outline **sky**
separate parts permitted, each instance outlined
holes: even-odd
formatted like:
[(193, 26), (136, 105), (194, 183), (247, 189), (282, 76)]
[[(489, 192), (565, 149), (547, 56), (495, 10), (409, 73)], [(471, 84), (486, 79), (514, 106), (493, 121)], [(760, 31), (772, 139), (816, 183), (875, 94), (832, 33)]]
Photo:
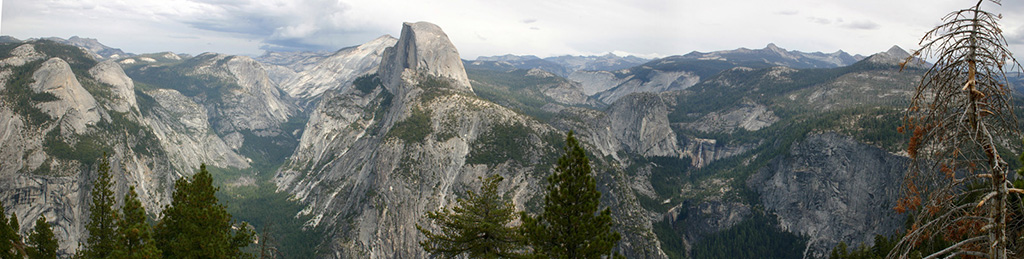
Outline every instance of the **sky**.
[[(942, 17), (952, 11), (972, 6), (976, 0), (742, 0), (720, 1), (664, 0), (271, 0), (2, 0), (0, 11), (0, 33), (21, 39), (45, 37), (93, 37), (106, 45), (136, 54), (168, 51), (193, 54), (205, 52), (248, 55), (259, 55), (266, 51), (335, 50), (364, 43), (385, 34), (398, 36), (403, 22), (427, 21), (437, 24), (445, 31), (464, 59), (507, 54), (546, 56), (571, 55), (631, 54), (647, 58), (741, 48), (760, 49), (771, 43), (790, 50), (832, 52), (839, 50), (868, 55), (886, 50), (894, 45), (916, 50), (921, 35), (941, 22)], [(1024, 62), (1024, 1), (1008, 0), (1001, 7), (986, 0), (982, 8), (1003, 15), (1001, 25), (1015, 55)]]

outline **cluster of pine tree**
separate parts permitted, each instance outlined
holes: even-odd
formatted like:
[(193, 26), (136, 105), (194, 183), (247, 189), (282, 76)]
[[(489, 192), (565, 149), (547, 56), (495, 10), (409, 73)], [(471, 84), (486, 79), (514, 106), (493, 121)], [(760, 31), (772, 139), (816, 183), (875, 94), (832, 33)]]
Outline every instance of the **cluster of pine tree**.
[(19, 233), (19, 222), (14, 212), (9, 219), (1, 203), (0, 206), (0, 258), (25, 258), (26, 256), (31, 259), (42, 258), (56, 258), (56, 254), (58, 245), (51, 228), (45, 217), (41, 216), (36, 222), (35, 226), (29, 236), (25, 243)]
[[(613, 222), (609, 208), (599, 209), (600, 192), (596, 189), (596, 182), (584, 150), (570, 131), (566, 140), (565, 154), (559, 160), (554, 174), (547, 178), (548, 183), (543, 212), (537, 215), (516, 214), (511, 200), (498, 192), (498, 185), (502, 178), (496, 174), (482, 180), (482, 186), (479, 193), (468, 191), (465, 199), (458, 199), (454, 208), (428, 212), (426, 216), (438, 226), (439, 232), (434, 232), (418, 224), (417, 229), (427, 237), (420, 244), (425, 250), (435, 256), (446, 258), (454, 258), (467, 255), (472, 258), (585, 258), (622, 257), (612, 250), (621, 236), (612, 230)], [(523, 221), (519, 227), (511, 225), (518, 217)]]
[[(98, 175), (91, 192), (90, 217), (86, 227), (89, 236), (75, 257), (80, 258), (242, 258), (251, 256), (240, 251), (252, 242), (254, 234), (245, 223), (237, 226), (215, 196), (219, 188), (213, 186), (212, 177), (203, 164), (199, 171), (189, 179), (181, 178), (176, 181), (172, 203), (164, 208), (162, 217), (154, 227), (147, 220), (147, 214), (133, 186), (123, 198), (120, 212), (114, 208), (116, 204), (108, 159), (104, 156), (98, 167)], [(45, 218), (40, 217), (33, 232), (28, 238), (28, 242), (23, 243), (18, 233), (18, 223), (15, 214), (8, 220), (2, 206), (0, 208), (0, 258), (57, 258), (57, 241)]]

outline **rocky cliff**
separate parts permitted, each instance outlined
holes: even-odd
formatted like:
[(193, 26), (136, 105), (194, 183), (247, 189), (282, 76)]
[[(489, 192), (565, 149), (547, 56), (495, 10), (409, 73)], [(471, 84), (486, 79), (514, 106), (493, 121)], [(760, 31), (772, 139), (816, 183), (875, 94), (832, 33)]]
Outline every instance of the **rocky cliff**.
[(818, 258), (826, 257), (833, 247), (841, 241), (850, 244), (872, 244), (876, 234), (890, 235), (902, 229), (906, 215), (898, 215), (893, 209), (899, 196), (900, 185), (907, 165), (908, 158), (891, 154), (879, 148), (859, 143), (851, 138), (833, 133), (807, 135), (806, 139), (795, 144), (786, 155), (779, 157), (750, 177), (746, 184), (760, 195), (761, 205), (778, 216), (782, 229), (810, 237), (806, 255)]
[[(498, 105), (478, 98), (470, 91), (456, 51), (435, 25), (424, 23), (405, 23), (401, 37), (393, 48), (387, 50), (379, 71), (383, 83), (371, 89), (350, 87), (338, 92), (328, 92), (311, 115), (306, 127), (307, 131), (289, 162), (275, 177), (281, 190), (290, 192), (308, 205), (304, 213), (313, 215), (310, 225), (331, 228), (331, 238), (321, 245), (320, 255), (327, 257), (425, 257), (417, 242), (422, 238), (414, 224), (430, 224), (421, 220), (425, 212), (449, 205), (462, 193), (477, 184), (476, 177), (499, 173), (507, 179), (501, 186), (502, 191), (511, 196), (518, 209), (532, 211), (538, 206), (541, 183), (559, 153), (557, 144), (564, 136), (558, 130)], [(640, 212), (632, 192), (621, 183), (625, 180), (621, 171), (602, 171), (597, 172), (605, 197), (603, 202), (614, 208), (616, 219), (636, 218)], [(616, 228), (625, 236), (619, 248), (628, 255), (636, 257), (663, 257), (647, 220), (632, 220)]]
[(351, 86), (353, 82), (357, 77), (375, 73), (379, 65), (385, 48), (394, 46), (398, 39), (385, 35), (361, 45), (342, 49), (324, 58), (317, 61), (313, 67), (301, 71), (294, 77), (281, 83), (281, 88), (292, 97), (298, 98), (300, 103), (309, 103), (320, 97), (324, 92), (339, 90), (343, 91), (345, 87)]
[(564, 110), (553, 124), (558, 128), (577, 131), (582, 139), (595, 145), (595, 152), (605, 156), (610, 156), (618, 160), (626, 159), (620, 154), (635, 154), (646, 157), (682, 157), (682, 152), (676, 134), (671, 128), (667, 117), (668, 107), (663, 97), (652, 93), (637, 93), (626, 97), (611, 105), (605, 112), (601, 112), (579, 108)]
[(451, 81), (449, 87), (456, 90), (472, 93), (472, 88), (460, 57), (456, 49), (448, 39), (447, 35), (436, 25), (425, 22), (404, 23), (402, 29), (401, 36), (396, 45), (385, 50), (383, 59), (378, 70), (386, 88), (397, 96), (404, 96), (409, 90), (403, 82), (407, 80), (415, 82), (422, 79), (414, 77), (417, 75), (431, 76)]
[(54, 225), (55, 235), (60, 243), (60, 251), (65, 254), (75, 251), (84, 236), (83, 227), (87, 212), (88, 192), (95, 174), (95, 162), (104, 153), (109, 154), (117, 193), (122, 195), (129, 185), (138, 186), (140, 198), (147, 208), (154, 209), (167, 202), (168, 193), (164, 187), (170, 178), (168, 162), (158, 141), (145, 123), (133, 98), (134, 92), (126, 97), (126, 89), (132, 89), (131, 82), (120, 68), (109, 63), (97, 63), (77, 48), (46, 41), (32, 41), (13, 48), (9, 57), (0, 62), (7, 65), (1, 68), (3, 100), (0, 104), (0, 159), (0, 200), (7, 211), (16, 214), (21, 220), (20, 228), (23, 233), (29, 231), (35, 219), (43, 215)]

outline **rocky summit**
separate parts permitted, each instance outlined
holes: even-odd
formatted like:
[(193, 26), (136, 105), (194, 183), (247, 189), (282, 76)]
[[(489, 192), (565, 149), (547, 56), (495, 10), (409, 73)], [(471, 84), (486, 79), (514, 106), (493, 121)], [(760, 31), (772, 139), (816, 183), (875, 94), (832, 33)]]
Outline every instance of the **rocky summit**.
[(726, 249), (770, 251), (783, 258), (825, 258), (838, 243), (857, 244), (900, 232), (907, 217), (892, 210), (907, 161), (905, 137), (896, 130), (915, 83), (925, 71), (919, 63), (899, 69), (908, 54), (898, 47), (866, 57), (844, 53), (809, 53), (786, 50), (773, 44), (758, 50), (741, 49), (647, 59), (611, 55), (548, 57), (505, 55), (464, 61), (444, 31), (434, 23), (402, 23), (399, 38), (386, 35), (332, 52), (269, 52), (257, 58), (216, 53), (193, 55), (174, 53), (127, 54), (85, 38), (0, 40), (0, 202), (21, 219), (20, 232), (30, 231), (34, 219), (45, 215), (54, 227), (62, 255), (72, 255), (87, 237), (84, 227), (98, 161), (106, 153), (112, 165), (115, 196), (120, 197), (134, 185), (147, 212), (156, 217), (170, 201), (176, 179), (193, 174), (205, 163), (221, 188), (218, 196), (238, 221), (250, 222), (259, 232), (269, 228), (270, 244), (289, 258), (427, 258), (417, 226), (437, 230), (424, 214), (451, 206), (481, 185), (479, 178), (497, 174), (504, 178), (497, 190), (508, 197), (517, 211), (535, 215), (543, 210), (547, 180), (564, 149), (566, 133), (574, 132), (587, 152), (601, 196), (600, 208), (610, 208), (615, 230), (623, 236), (614, 250), (629, 258), (727, 257)]

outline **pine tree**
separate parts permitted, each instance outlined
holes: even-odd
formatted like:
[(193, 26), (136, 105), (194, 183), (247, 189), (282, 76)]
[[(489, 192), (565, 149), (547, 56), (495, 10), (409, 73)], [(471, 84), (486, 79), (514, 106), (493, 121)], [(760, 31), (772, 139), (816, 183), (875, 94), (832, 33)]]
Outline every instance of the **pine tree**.
[(553, 175), (549, 176), (544, 211), (535, 217), (523, 215), (523, 230), (536, 255), (541, 257), (556, 258), (598, 258), (612, 255), (612, 249), (620, 239), (619, 233), (612, 231), (612, 217), (608, 208), (599, 211), (599, 201), (601, 194), (596, 187), (596, 181), (592, 174), (589, 160), (584, 150), (574, 136), (574, 132), (569, 132), (566, 139), (565, 154), (559, 159)]
[(56, 251), (57, 253), (58, 243), (49, 224), (44, 216), (41, 216), (36, 222), (33, 232), (29, 236), (28, 244), (31, 248), (27, 250), (29, 259), (48, 259), (57, 258)]
[(212, 177), (203, 163), (199, 172), (192, 176), (190, 181), (180, 177), (176, 182), (171, 204), (164, 209), (162, 218), (155, 228), (155, 238), (157, 246), (165, 258), (237, 258), (246, 256), (240, 249), (250, 244), (254, 235), (245, 222), (239, 226), (237, 231), (233, 230), (233, 223), (231, 215), (227, 213), (225, 207), (219, 203), (215, 195), (219, 188), (212, 187)]
[(1, 202), (0, 205), (0, 258), (23, 258), (22, 252), (23, 248), (19, 249), (21, 238), (18, 232), (17, 220), (16, 216), (12, 213), (12, 218), (8, 219), (7, 214)]
[(139, 259), (158, 258), (162, 255), (157, 248), (153, 236), (152, 230), (149, 224), (146, 220), (146, 211), (139, 199), (133, 185), (124, 197), (122, 209), (122, 216), (118, 222), (117, 235), (119, 245), (112, 255), (115, 258), (135, 258)]
[(117, 246), (116, 225), (118, 218), (117, 212), (114, 208), (116, 202), (112, 188), (112, 184), (110, 172), (110, 166), (107, 155), (105, 153), (99, 164), (97, 172), (98, 174), (91, 191), (92, 202), (89, 209), (90, 213), (89, 221), (86, 227), (89, 234), (85, 246), (81, 252), (85, 258), (108, 258)]
[(503, 258), (518, 257), (517, 253), (521, 248), (521, 239), (515, 228), (509, 225), (515, 220), (514, 206), (511, 201), (498, 191), (499, 182), (504, 179), (496, 174), (485, 179), (481, 179), (482, 185), (479, 192), (468, 191), (465, 199), (460, 198), (454, 208), (428, 212), (427, 217), (439, 226), (441, 232), (435, 233), (417, 224), (417, 229), (427, 238), (419, 244), (429, 253), (444, 258), (455, 258), (461, 255), (467, 255), (471, 258)]

